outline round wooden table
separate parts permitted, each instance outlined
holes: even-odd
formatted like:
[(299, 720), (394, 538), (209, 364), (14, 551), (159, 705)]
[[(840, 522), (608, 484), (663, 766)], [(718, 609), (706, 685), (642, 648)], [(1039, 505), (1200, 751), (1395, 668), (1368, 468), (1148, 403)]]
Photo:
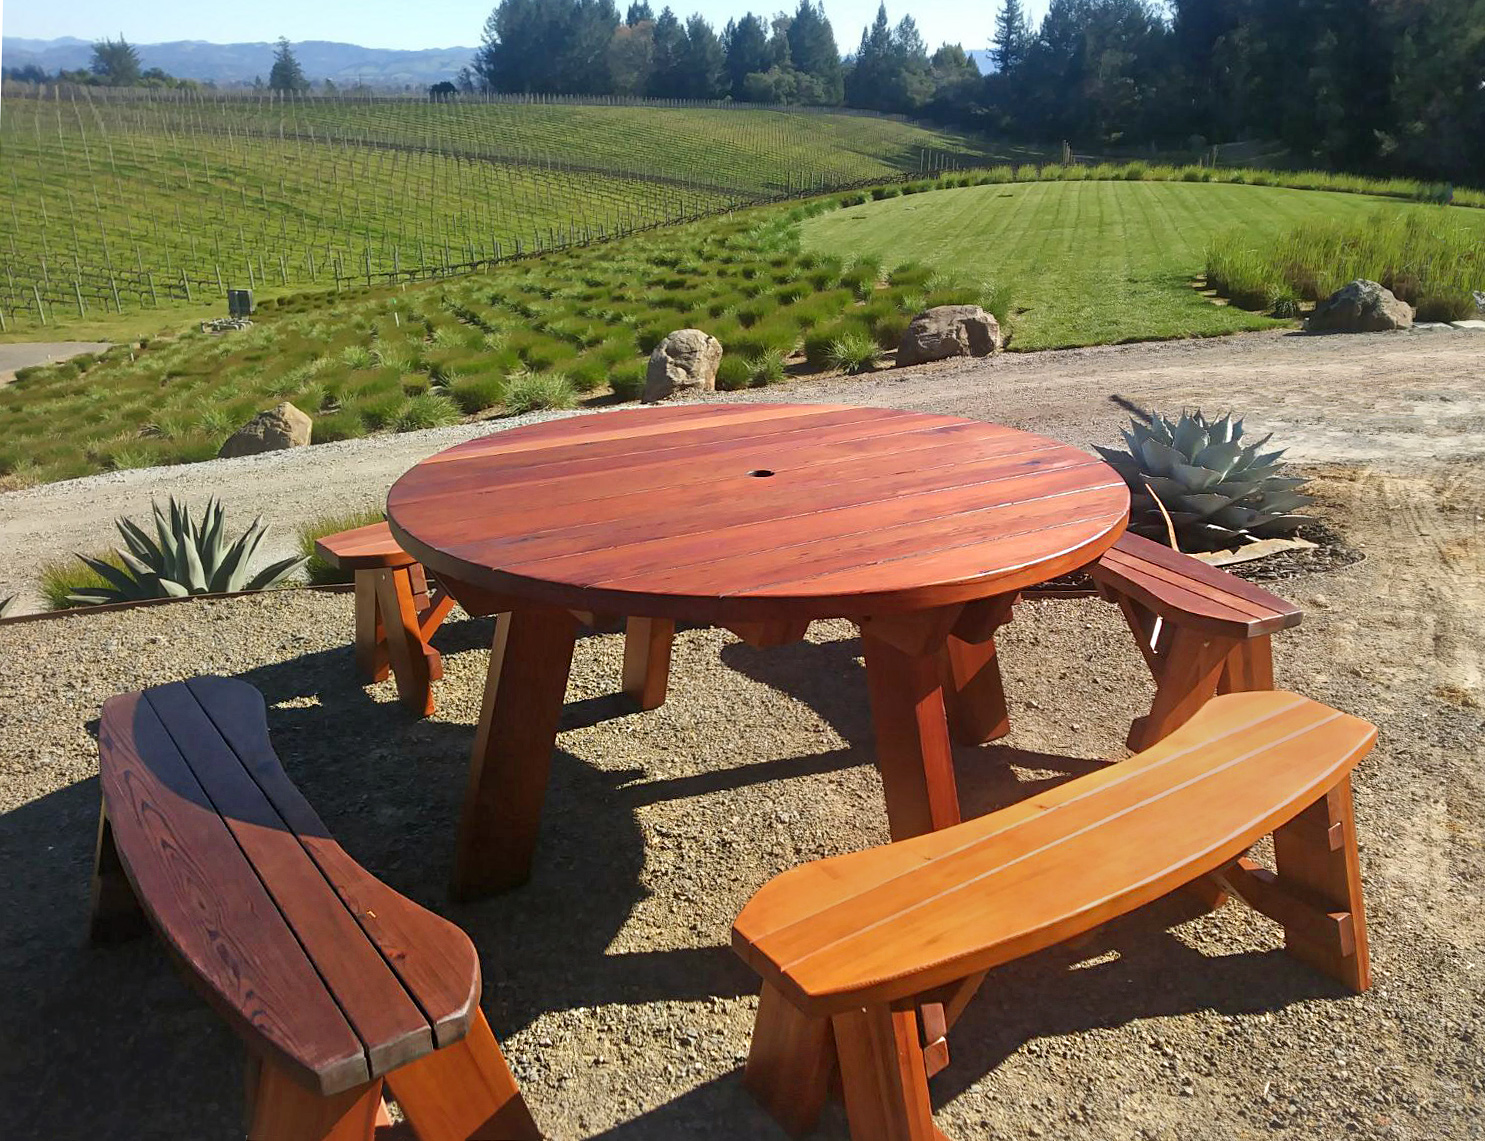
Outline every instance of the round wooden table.
[(626, 410), (553, 421), (496, 433), (437, 454), (405, 473), (388, 495), (392, 533), (473, 614), (500, 614), (455, 864), (455, 893), (465, 898), (527, 879), (579, 617), (625, 615), (631, 644), (667, 656), (675, 620), (721, 625), (760, 646), (796, 640), (814, 618), (850, 618), (861, 626), (877, 752), (894, 840), (958, 822), (949, 735), (981, 742), (1004, 730), (1004, 705), (992, 639), (1018, 591), (1094, 561), (1119, 538), (1127, 520), (1129, 494), (1118, 473), (1088, 453), (1027, 432), (946, 416), (847, 406), (739, 404)]

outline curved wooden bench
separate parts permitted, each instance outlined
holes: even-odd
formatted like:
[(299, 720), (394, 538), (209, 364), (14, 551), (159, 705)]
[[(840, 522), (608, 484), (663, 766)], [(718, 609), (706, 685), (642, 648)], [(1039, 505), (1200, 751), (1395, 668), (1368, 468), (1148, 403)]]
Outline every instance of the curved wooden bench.
[[(1350, 771), (1376, 741), (1373, 726), (1296, 695), (1273, 691), (1219, 696), (1162, 742), (1138, 755), (993, 814), (919, 837), (794, 868), (765, 885), (742, 910), (733, 931), (733, 947), (765, 982), (745, 1081), (788, 1129), (807, 1131), (823, 1104), (837, 1060), (854, 1140), (927, 1141), (941, 1136), (932, 1124), (926, 1077), (947, 1062), (946, 1032), (989, 968), (1076, 936), (1210, 872), (1235, 894), (1285, 926), (1287, 950), (1360, 991), (1370, 980), (1349, 778)], [(1268, 833), (1274, 834), (1277, 876), (1245, 858), (1247, 849)]]
[(1128, 738), (1129, 748), (1141, 749), (1155, 743), (1190, 718), (1213, 694), (1274, 688), (1270, 634), (1300, 624), (1304, 615), (1298, 607), (1240, 578), (1150, 540), (1127, 534), (1088, 570), (1103, 596), (1119, 606), (1157, 683), (1157, 693), (1148, 715), (1135, 721)]
[(346, 854), (283, 771), (269, 741), (263, 697), (245, 682), (207, 677), (115, 697), (104, 705), (99, 734), (102, 810), (93, 893), (93, 937), (99, 940), (139, 932), (147, 919), (188, 978), (243, 1039), (250, 1052), (250, 1133), (253, 1141), (372, 1138), (385, 1081), (422, 1141), (540, 1137), (479, 1007), (480, 973), (476, 950), (463, 932), (370, 876)]
[[(317, 554), (332, 565), (354, 572), (356, 618), (355, 649), (357, 671), (366, 682), (380, 682), (394, 675), (402, 704), (425, 717), (435, 710), (431, 682), (442, 677), (441, 656), (429, 641), (454, 606), (453, 596), (436, 586), (430, 588), (424, 566), (400, 547), (385, 521), (321, 538), (316, 543)], [(630, 618), (627, 623), (622, 688), (643, 711), (663, 705), (667, 690), (674, 622), (660, 619)], [(606, 618), (585, 613), (575, 615), (587, 625), (607, 629)]]

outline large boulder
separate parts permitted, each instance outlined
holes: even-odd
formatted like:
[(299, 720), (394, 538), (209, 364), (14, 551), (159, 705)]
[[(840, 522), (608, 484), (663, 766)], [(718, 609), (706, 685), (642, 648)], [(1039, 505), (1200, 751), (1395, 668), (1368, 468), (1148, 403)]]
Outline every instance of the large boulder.
[(1413, 324), (1414, 310), (1410, 305), (1397, 299), (1393, 293), (1376, 282), (1360, 279), (1349, 283), (1318, 304), (1307, 322), (1307, 330), (1314, 332), (1364, 332), (1387, 331), (1410, 328)]
[(312, 418), (290, 403), (284, 402), (274, 408), (260, 413), (226, 440), (219, 452), (219, 458), (231, 458), (308, 445), (311, 441)]
[(978, 305), (951, 305), (931, 308), (918, 314), (910, 324), (899, 345), (896, 360), (898, 366), (912, 365), (954, 357), (969, 356), (981, 357), (991, 355), (1002, 347), (1001, 332), (996, 318)]
[(642, 399), (648, 403), (660, 401), (683, 389), (696, 388), (706, 392), (714, 391), (717, 370), (723, 354), (721, 342), (699, 329), (682, 329), (671, 333), (655, 348), (649, 360)]

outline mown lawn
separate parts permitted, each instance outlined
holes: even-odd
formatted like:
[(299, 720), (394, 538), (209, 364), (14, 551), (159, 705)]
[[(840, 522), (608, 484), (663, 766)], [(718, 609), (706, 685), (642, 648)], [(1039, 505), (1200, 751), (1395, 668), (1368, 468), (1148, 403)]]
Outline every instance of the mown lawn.
[(1013, 349), (1026, 350), (1220, 334), (1278, 326), (1284, 322), (1211, 301), (1190, 287), (1202, 271), (1208, 242), (1217, 234), (1240, 228), (1256, 245), (1300, 223), (1330, 219), (1359, 219), (1371, 214), (1448, 210), (1449, 219), (1480, 227), (1485, 239), (1485, 213), (1348, 194), (1226, 184), (1108, 181), (1024, 183), (970, 187), (870, 202), (819, 216), (803, 223), (804, 248), (847, 258), (863, 255), (880, 258), (886, 268), (913, 261), (942, 271), (983, 278), (1010, 296)]

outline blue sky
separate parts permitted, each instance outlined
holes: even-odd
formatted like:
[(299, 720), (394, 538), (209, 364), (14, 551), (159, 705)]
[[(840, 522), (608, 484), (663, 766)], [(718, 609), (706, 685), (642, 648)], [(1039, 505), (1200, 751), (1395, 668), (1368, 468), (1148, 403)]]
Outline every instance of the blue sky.
[[(124, 5), (115, 0), (0, 0), (0, 25), (5, 35), (34, 38), (123, 36), (137, 43), (192, 39), (226, 42), (275, 39), (282, 34), (293, 40), (320, 39), (389, 48), (427, 48), (476, 43), (493, 0), (255, 0), (248, 4), (225, 4), (188, 0), (148, 0)], [(988, 45), (998, 0), (967, 4), (962, 0), (914, 0), (911, 10), (931, 50), (942, 42), (959, 42), (970, 51)], [(842, 52), (853, 49), (863, 27), (874, 17), (878, 0), (824, 0)], [(748, 0), (670, 0), (681, 16), (697, 10), (718, 26), (749, 8)], [(795, 7), (797, 0), (752, 0), (751, 6), (760, 13)], [(1039, 18), (1049, 0), (1027, 0), (1026, 6), (1033, 18)], [(888, 2), (888, 13), (894, 22), (909, 10), (908, 5)], [(650, 0), (658, 11), (664, 1)], [(617, 0), (622, 11), (628, 0)]]

